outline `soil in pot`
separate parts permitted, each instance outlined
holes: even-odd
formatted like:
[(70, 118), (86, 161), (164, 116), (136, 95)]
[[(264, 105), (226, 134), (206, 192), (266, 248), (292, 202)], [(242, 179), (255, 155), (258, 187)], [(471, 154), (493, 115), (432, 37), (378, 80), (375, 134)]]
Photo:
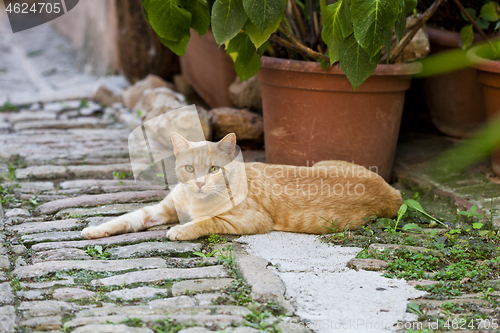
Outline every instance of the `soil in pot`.
[[(422, 83), (433, 124), (444, 134), (454, 137), (464, 137), (469, 135), (481, 125), (485, 120), (485, 116), (484, 105), (481, 93), (481, 86), (477, 79), (477, 72), (473, 67), (460, 70), (423, 79)], [(427, 28), (431, 45), (431, 54), (439, 53), (459, 47), (459, 33), (431, 28)]]
[(343, 160), (362, 165), (377, 173), (389, 181), (395, 153), (406, 90), (410, 87), (411, 79), (408, 75), (419, 72), (420, 66), (407, 64), (389, 65), (379, 65), (373, 75), (369, 78), (354, 92), (343, 71), (337, 66), (326, 69), (322, 69), (319, 63), (262, 57), (261, 68), (258, 77), (262, 85), (262, 90), (266, 162), (270, 163), (309, 166), (322, 160)]

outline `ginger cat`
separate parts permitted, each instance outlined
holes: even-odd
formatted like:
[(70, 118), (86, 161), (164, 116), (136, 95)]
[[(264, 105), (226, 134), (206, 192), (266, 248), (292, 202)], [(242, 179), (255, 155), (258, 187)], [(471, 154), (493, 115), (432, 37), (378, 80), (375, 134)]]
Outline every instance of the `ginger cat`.
[[(251, 234), (266, 233), (272, 230), (321, 234), (333, 227), (340, 231), (346, 229), (354, 230), (365, 224), (363, 218), (375, 215), (379, 217), (395, 217), (402, 202), (401, 194), (389, 185), (377, 174), (361, 166), (342, 161), (322, 161), (311, 167), (303, 167), (257, 163), (242, 163), (234, 160), (236, 137), (232, 132), (217, 143), (207, 142), (190, 142), (177, 133), (171, 133), (176, 161), (176, 173), (180, 183), (175, 186), (164, 200), (159, 203), (127, 214), (96, 227), (85, 228), (81, 235), (87, 239), (99, 238), (117, 234), (140, 231), (157, 225), (179, 222), (178, 213), (188, 215), (191, 222), (175, 226), (168, 231), (167, 235), (170, 240), (192, 240), (208, 234)], [(239, 198), (234, 206), (234, 198)]]

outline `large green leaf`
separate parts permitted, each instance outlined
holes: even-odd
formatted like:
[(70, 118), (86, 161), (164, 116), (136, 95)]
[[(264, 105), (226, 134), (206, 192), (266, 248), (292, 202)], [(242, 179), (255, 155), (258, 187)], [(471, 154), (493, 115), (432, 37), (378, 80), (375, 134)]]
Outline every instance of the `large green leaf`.
[(346, 38), (353, 33), (353, 28), (350, 13), (348, 0), (343, 0), (341, 5), (340, 8), (339, 15), (341, 28), (343, 37)]
[(247, 15), (244, 10), (242, 0), (218, 0), (213, 4), (212, 13), (212, 30), (216, 41), (220, 46), (235, 37), (244, 25), (247, 19)]
[(147, 6), (148, 18), (152, 27), (159, 36), (161, 38), (171, 41), (180, 41), (185, 38), (186, 32), (188, 35), (191, 24), (191, 13), (180, 6), (182, 4), (177, 0), (150, 0)]
[(171, 41), (160, 37), (160, 41), (173, 52), (177, 55), (179, 56), (183, 56), (185, 54), (187, 46), (188, 43), (190, 38), (190, 34), (189, 31), (184, 35), (183, 35), (180, 41)]
[(191, 13), (192, 17), (191, 26), (200, 36), (204, 35), (207, 31), (210, 25), (210, 14), (208, 4), (203, 0), (184, 0), (183, 4), (186, 9)]
[(243, 29), (248, 35), (253, 44), (258, 48), (266, 42), (269, 38), (271, 34), (275, 32), (278, 28), (283, 16), (283, 11), (280, 16), (262, 33), (256, 25), (249, 19), (248, 19), (243, 28)]
[(354, 29), (354, 34), (358, 42), (370, 57), (374, 57), (380, 50), (384, 43), (384, 36), (383, 34), (387, 27), (393, 26), (397, 19), (400, 11), (400, 6), (397, 0), (351, 0), (350, 11)]
[(260, 57), (254, 45), (246, 33), (240, 33), (226, 44), (226, 53), (228, 54), (233, 58), (236, 72), (241, 81), (243, 81), (257, 74), (260, 68)]
[(470, 24), (463, 27), (460, 32), (460, 38), (459, 43), (463, 50), (464, 49), (468, 48), (473, 42), (474, 38), (473, 30), (473, 26)]
[(370, 76), (375, 70), (377, 66), (379, 57), (378, 56), (372, 57), (360, 46), (353, 35), (350, 36), (341, 43), (339, 58), (340, 65), (354, 89), (354, 90)]
[(500, 5), (493, 1), (482, 6), (480, 13), (479, 18), (483, 19), (487, 21), (494, 22), (500, 20)]
[(389, 55), (392, 44), (393, 27), (388, 27), (384, 33), (385, 45), (385, 50), (387, 55), (387, 64), (389, 64)]
[(398, 17), (395, 24), (395, 29), (394, 29), (397, 40), (398, 40), (399, 43), (405, 34), (406, 30), (406, 16), (401, 12)]
[(276, 21), (283, 11), (285, 6), (285, 0), (243, 0), (243, 4), (245, 11), (250, 19), (263, 34), (265, 30)]
[(418, 4), (418, 0), (404, 0), (403, 13), (405, 17), (409, 15), (416, 7)]
[(324, 10), (322, 14), (323, 20), (323, 29), (321, 35), (322, 38), (328, 47), (329, 53), (330, 61), (331, 65), (339, 60), (339, 54), (340, 44), (344, 39), (341, 27), (340, 18), (340, 9), (343, 1), (339, 1), (335, 3), (328, 5)]

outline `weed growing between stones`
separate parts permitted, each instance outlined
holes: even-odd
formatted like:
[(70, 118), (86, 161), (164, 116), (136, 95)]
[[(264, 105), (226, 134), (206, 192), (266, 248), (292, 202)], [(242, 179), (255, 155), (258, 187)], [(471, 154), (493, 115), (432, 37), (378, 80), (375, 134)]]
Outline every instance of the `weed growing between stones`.
[(91, 246), (87, 246), (85, 250), (85, 253), (90, 256), (98, 259), (105, 260), (109, 259), (109, 258), (111, 255), (111, 253), (107, 252), (102, 246), (98, 245), (94, 245), (93, 247)]
[[(467, 325), (477, 325), (473, 320), (500, 318), (500, 293), (500, 283), (494, 283), (500, 279), (500, 232), (493, 230), (491, 220), (482, 217), (474, 206), (469, 210), (460, 211), (446, 223), (446, 229), (437, 229), (439, 219), (427, 213), (417, 205), (419, 198), (417, 194), (406, 208), (400, 209), (398, 219), (373, 219), (372, 223), (360, 230), (340, 235), (323, 235), (322, 240), (334, 244), (362, 246), (364, 250), (359, 253), (357, 258), (377, 259), (387, 261), (388, 267), (384, 276), (390, 278), (401, 278), (409, 280), (429, 279), (435, 284), (418, 285), (416, 288), (430, 293), (424, 298), (437, 302), (410, 307), (408, 311), (417, 314), (421, 322), (449, 315)], [(370, 244), (400, 244), (398, 249), (381, 251), (374, 250), (377, 246), (369, 249)], [(454, 300), (460, 296), (463, 304), (451, 308), (450, 300)], [(417, 246), (420, 250), (410, 248), (406, 246)], [(446, 324), (446, 320), (439, 324), (441, 328)], [(435, 305), (442, 301), (445, 305)], [(433, 330), (425, 330), (421, 332), (430, 332)]]
[(158, 321), (157, 320), (153, 326), (153, 330), (157, 333), (174, 333), (178, 332), (183, 329), (188, 327), (192, 327), (194, 325), (182, 325), (178, 323), (176, 323), (176, 321), (172, 319), (167, 317), (167, 318)]
[(71, 330), (69, 323), (70, 321), (76, 317), (76, 315), (72, 313), (67, 313), (63, 315), (61, 319), (62, 329), (63, 332), (70, 332)]
[(10, 284), (12, 288), (15, 292), (23, 290), (24, 288), (21, 286), (19, 278), (15, 277), (10, 277), (9, 275), (10, 279)]
[(18, 111), (19, 109), (19, 107), (9, 102), (7, 102), (0, 106), (0, 112), (11, 112)]
[(20, 188), (19, 184), (14, 184), (4, 188), (1, 184), (0, 187), (0, 202), (3, 206), (8, 207), (9, 207), (11, 203), (15, 204), (20, 203), (20, 200), (16, 198), (15, 193), (15, 188)]
[(244, 325), (259, 330), (259, 332), (275, 332), (274, 325), (277, 321), (270, 311), (266, 310), (261, 311), (261, 309), (257, 308), (253, 309), (252, 313), (247, 315), (245, 319)]
[(53, 272), (51, 272), (43, 276), (31, 278), (26, 279), (27, 282), (39, 282), (58, 281), (67, 280), (68, 277), (73, 277), (76, 284), (89, 285), (92, 280), (103, 278), (126, 273), (135, 271), (138, 269), (132, 269), (120, 271), (112, 272), (98, 272), (89, 270), (81, 269), (71, 269), (73, 270), (68, 270)]
[(143, 323), (141, 318), (129, 318), (125, 320), (119, 323), (121, 323), (131, 327), (143, 327)]

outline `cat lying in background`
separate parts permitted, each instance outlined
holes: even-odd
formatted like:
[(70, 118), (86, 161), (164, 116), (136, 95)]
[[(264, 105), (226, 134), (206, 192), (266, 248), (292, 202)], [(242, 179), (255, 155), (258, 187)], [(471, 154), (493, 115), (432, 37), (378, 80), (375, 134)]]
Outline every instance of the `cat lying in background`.
[[(96, 227), (85, 228), (81, 234), (86, 240), (124, 233), (135, 232), (159, 225), (179, 222), (178, 212), (189, 216), (191, 222), (172, 227), (166, 234), (171, 241), (192, 240), (208, 234), (234, 234), (238, 235), (266, 233), (273, 230), (318, 234), (326, 233), (332, 227), (340, 231), (346, 229), (354, 230), (365, 224), (364, 218), (375, 215), (379, 217), (394, 217), (402, 203), (401, 194), (389, 185), (377, 174), (361, 166), (341, 161), (322, 161), (311, 167), (303, 167), (254, 163), (243, 163), (233, 160), (237, 138), (232, 132), (217, 143), (209, 142), (190, 142), (177, 133), (171, 133), (176, 163), (176, 174), (180, 182), (175, 186), (164, 200), (159, 203), (127, 214)], [(243, 193), (247, 195), (240, 198), (236, 205), (233, 198)], [(249, 193), (240, 189), (242, 183)]]

